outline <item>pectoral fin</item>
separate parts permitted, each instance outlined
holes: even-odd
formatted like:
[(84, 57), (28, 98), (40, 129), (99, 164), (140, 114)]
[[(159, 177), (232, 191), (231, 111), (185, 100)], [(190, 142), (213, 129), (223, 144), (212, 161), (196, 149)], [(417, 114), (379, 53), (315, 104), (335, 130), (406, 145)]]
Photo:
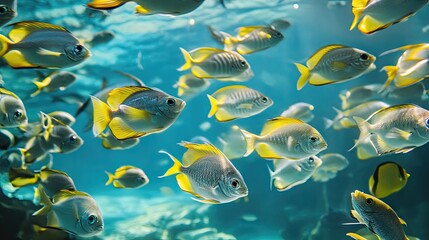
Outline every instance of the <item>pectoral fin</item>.
[(408, 141), (412, 134), (412, 132), (408, 132), (400, 129), (398, 128), (393, 128), (386, 134), (386, 138), (397, 139), (402, 139)]
[(57, 52), (48, 50), (43, 48), (40, 48), (37, 52), (38, 54), (48, 56), (60, 57), (62, 54), (61, 52)]

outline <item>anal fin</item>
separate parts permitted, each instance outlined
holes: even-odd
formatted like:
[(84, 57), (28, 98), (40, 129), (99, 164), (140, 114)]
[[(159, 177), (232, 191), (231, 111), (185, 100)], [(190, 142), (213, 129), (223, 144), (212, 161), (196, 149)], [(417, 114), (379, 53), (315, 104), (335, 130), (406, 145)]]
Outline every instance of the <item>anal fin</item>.
[(124, 122), (121, 118), (116, 117), (111, 120), (109, 127), (113, 135), (119, 140), (124, 140), (132, 138), (137, 138), (145, 135), (147, 133), (139, 132), (138, 132), (133, 129)]
[(259, 156), (263, 158), (276, 159), (283, 159), (286, 157), (282, 156), (281, 156), (272, 149), (268, 144), (264, 143), (260, 143), (255, 147), (256, 151), (259, 155)]
[(20, 51), (16, 50), (12, 50), (5, 54), (4, 57), (5, 59), (12, 68), (34, 68), (39, 66), (32, 64), (29, 62), (28, 61)]

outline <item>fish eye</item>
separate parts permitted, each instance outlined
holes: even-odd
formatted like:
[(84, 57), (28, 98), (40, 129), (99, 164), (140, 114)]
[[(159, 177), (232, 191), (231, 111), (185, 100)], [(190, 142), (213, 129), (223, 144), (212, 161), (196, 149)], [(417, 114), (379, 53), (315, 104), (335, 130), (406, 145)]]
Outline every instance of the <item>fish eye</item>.
[(18, 110), (14, 112), (14, 117), (18, 119), (19, 118), (22, 116), (22, 111), (20, 110)]
[(427, 121), (425, 123), (427, 128), (429, 128), (429, 118), (425, 120)]
[(94, 215), (90, 215), (88, 218), (88, 223), (91, 225), (95, 224), (97, 221), (97, 217)]
[(77, 44), (74, 48), (74, 52), (78, 55), (79, 55), (83, 52), (84, 48), (83, 46), (78, 44), (78, 46)]
[(313, 163), (314, 162), (314, 158), (312, 157), (310, 157), (309, 160), (310, 163)]
[(246, 66), (246, 62), (243, 60), (240, 61), (241, 66)]
[(4, 13), (8, 12), (8, 7), (3, 5), (1, 6), (0, 7), (0, 14), (6, 14)]
[(364, 61), (368, 60), (369, 58), (368, 54), (367, 54), (364, 53), (360, 55), (360, 59)]
[(318, 141), (318, 137), (312, 136), (311, 138), (310, 136), (310, 140), (312, 143), (316, 143), (314, 142)]
[(230, 183), (232, 187), (232, 188), (237, 189), (240, 185), (239, 181), (237, 180), (239, 179), (234, 178), (232, 179), (231, 179)]
[(369, 198), (368, 198), (364, 201), (369, 205), (373, 203), (373, 199)]
[(268, 98), (266, 97), (262, 97), (261, 101), (263, 102), (261, 103), (267, 103), (268, 102)]
[(76, 142), (77, 140), (77, 136), (75, 135), (73, 135), (69, 137), (70, 142)]
[(175, 99), (171, 98), (168, 98), (166, 102), (168, 106), (175, 106), (176, 102)]

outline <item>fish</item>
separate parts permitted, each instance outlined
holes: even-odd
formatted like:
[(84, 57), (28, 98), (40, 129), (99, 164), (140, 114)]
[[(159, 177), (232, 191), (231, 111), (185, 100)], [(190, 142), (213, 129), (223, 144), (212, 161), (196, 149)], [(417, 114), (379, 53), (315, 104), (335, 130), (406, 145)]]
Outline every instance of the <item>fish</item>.
[(330, 120), (330, 119), (325, 118), (325, 129), (332, 127), (336, 130), (340, 130), (342, 129), (356, 127), (356, 123), (353, 117), (358, 117), (363, 119), (367, 119), (370, 115), (379, 110), (383, 108), (389, 107), (390, 105), (384, 102), (380, 101), (371, 101), (359, 105), (350, 109), (343, 111), (333, 108), (337, 113), (334, 119)]
[(90, 237), (99, 234), (104, 228), (103, 218), (100, 210), (94, 199), (88, 194), (83, 192), (77, 191), (62, 190), (53, 197), (53, 201), (51, 201), (44, 191), (41, 185), (38, 186), (41, 202), (44, 206), (33, 214), (33, 216), (46, 215), (47, 217), (47, 222), (45, 227), (61, 229), (72, 234), (83, 237)]
[(33, 81), (37, 88), (35, 92), (31, 94), (31, 97), (37, 96), (41, 91), (46, 92), (48, 93), (60, 90), (61, 91), (63, 91), (67, 89), (70, 85), (74, 83), (77, 77), (73, 74), (69, 72), (61, 71), (55, 71), (49, 75), (41, 81)]
[(319, 156), (322, 161), (322, 162), (321, 166), (315, 171), (311, 177), (316, 182), (326, 182), (336, 177), (337, 173), (338, 172), (343, 170), (349, 165), (349, 161), (343, 155), (336, 153), (329, 153)]
[(9, 39), (0, 34), (0, 54), (12, 68), (64, 68), (74, 66), (83, 62), (91, 56), (91, 52), (71, 33), (63, 27), (48, 23), (28, 21), (25, 21), (12, 24), (13, 28), (9, 33)]
[(385, 55), (393, 52), (401, 50), (405, 50), (398, 60), (396, 66), (385, 66), (382, 70), (386, 71), (387, 75), (387, 79), (384, 85), (382, 90), (385, 90), (393, 81), (396, 87), (401, 88), (409, 86), (419, 82), (429, 76), (429, 44), (425, 43), (409, 45), (390, 50), (381, 54), (381, 55)]
[(372, 195), (378, 198), (384, 198), (394, 193), (399, 191), (404, 188), (407, 182), (410, 175), (404, 168), (397, 163), (388, 161), (390, 162), (385, 162), (378, 165), (375, 170), (373, 175), (369, 179), (369, 188), (371, 195)]
[[(380, 240), (380, 239), (375, 233), (371, 232), (372, 231), (365, 227), (360, 229), (355, 233), (348, 233), (347, 236), (359, 240)], [(415, 237), (407, 235), (407, 240), (420, 240), (420, 238)], [(361, 238), (362, 236), (363, 238), (363, 239)]]
[(376, 59), (376, 57), (364, 51), (359, 49), (337, 44), (328, 45), (321, 48), (310, 57), (307, 62), (307, 66), (295, 62), (295, 64), (301, 75), (297, 84), (297, 89), (300, 90), (308, 83), (312, 85), (317, 86), (341, 82), (357, 78), (375, 69), (376, 67), (374, 63)]
[(0, 150), (7, 150), (12, 147), (15, 146), (19, 139), (18, 139), (9, 131), (5, 129), (0, 129)]
[(214, 48), (204, 47), (195, 49), (189, 52), (182, 48), (180, 49), (185, 59), (186, 63), (177, 70), (182, 71), (190, 69), (193, 75), (199, 78), (214, 78), (223, 81), (236, 81), (240, 82), (249, 80), (254, 75), (249, 64), (244, 57), (235, 52), (218, 49)]
[(10, 91), (4, 88), (0, 88), (0, 128), (11, 128), (20, 126), (22, 124), (27, 124), (28, 120), (25, 107), (22, 101), (17, 95)]
[[(40, 134), (43, 132), (43, 127), (41, 121), (36, 121), (38, 122), (34, 122), (20, 125), (19, 128), (23, 133), (24, 138), (31, 138)], [(63, 124), (71, 127), (75, 122), (76, 120), (72, 115), (66, 112), (62, 111), (55, 111), (48, 114), (47, 115), (55, 119)]]
[(50, 239), (56, 239), (71, 240), (75, 239), (73, 235), (59, 229), (51, 228), (46, 228), (38, 226), (33, 224), (33, 229), (35, 233), (36, 237), (35, 239), (39, 240)]
[(15, 168), (21, 168), (24, 166), (25, 158), (23, 151), (21, 149), (13, 148), (15, 149), (11, 149), (7, 150), (1, 154), (0, 159), (0, 187), (4, 194), (9, 197), (12, 197), (13, 193), (14, 193), (19, 189), (14, 187), (13, 186), (8, 179), (10, 179), (9, 174), (10, 169)]
[(0, 26), (2, 26), (9, 22), (13, 19), (18, 15), (17, 10), (17, 0), (2, 0), (2, 1), (0, 4)]
[(408, 101), (417, 100), (426, 100), (429, 98), (428, 95), (429, 93), (425, 86), (422, 82), (421, 82), (402, 88), (389, 88), (389, 89), (385, 91), (383, 95), (386, 100), (390, 101), (394, 101), (399, 103)]
[(221, 137), (217, 137), (220, 144), (220, 148), (223, 153), (231, 160), (239, 158), (242, 158), (246, 152), (246, 144), (245, 139), (238, 126), (234, 124), (230, 129), (225, 135)]
[(255, 90), (242, 85), (232, 85), (219, 89), (211, 95), (207, 95), (209, 99), (211, 105), (211, 109), (207, 117), (211, 117), (214, 115), (217, 121), (224, 122), (234, 120), (240, 118), (245, 118), (256, 115), (272, 105), (274, 103), (270, 98)]
[(140, 141), (139, 139), (134, 138), (123, 140), (119, 140), (114, 137), (110, 130), (105, 133), (101, 133), (98, 137), (102, 139), (102, 145), (105, 149), (114, 150), (124, 150), (132, 148), (137, 145)]
[(297, 160), (313, 156), (326, 149), (328, 145), (320, 133), (315, 128), (300, 120), (292, 118), (277, 117), (267, 121), (262, 130), (260, 136), (253, 134), (242, 129), (240, 129), (246, 141), (246, 148), (247, 150), (243, 157), (250, 155), (255, 149), (260, 157), (267, 159), (284, 159), (284, 158)]
[(366, 120), (358, 117), (354, 117), (360, 131), (359, 138), (356, 143), (351, 149), (352, 149), (369, 138), (370, 141), (376, 151), (378, 156), (391, 153), (407, 153), (415, 148), (423, 145), (429, 141), (429, 111), (413, 104), (403, 104), (401, 105), (396, 105), (381, 109), (374, 113)]
[(22, 150), (26, 164), (31, 164), (37, 161), (40, 161), (47, 157), (50, 152), (54, 152), (58, 150), (55, 147), (52, 143), (48, 143), (42, 135), (38, 135), (29, 139)]
[(394, 24), (405, 21), (412, 16), (419, 10), (425, 6), (429, 2), (426, 0), (409, 0), (405, 1), (401, 0), (352, 0), (352, 10), (354, 18), (349, 30), (353, 30), (357, 26), (360, 31), (365, 34), (371, 34), (391, 26)]
[[(366, 224), (367, 228), (376, 234), (380, 240), (406, 240), (407, 238), (404, 231), (402, 227), (403, 224), (406, 224), (405, 221), (398, 217), (395, 211), (387, 204), (379, 199), (375, 197), (357, 190), (351, 193), (351, 199), (353, 210), (351, 210), (351, 215), (362, 224)], [(359, 235), (355, 233), (348, 233), (347, 236), (352, 236), (359, 237)]]
[(367, 84), (369, 85), (365, 85), (354, 87), (350, 89), (342, 91), (339, 95), (339, 97), (341, 100), (341, 106), (342, 110), (344, 110), (352, 108), (366, 102), (376, 100), (380, 100), (382, 99), (382, 95), (380, 93), (384, 85), (380, 84)]
[(302, 102), (299, 102), (289, 106), (289, 108), (282, 112), (280, 116), (282, 117), (291, 118), (295, 118), (305, 122), (309, 122), (314, 118), (314, 114), (310, 111), (314, 111), (314, 106), (310, 104)]
[(274, 182), (274, 187), (279, 191), (285, 191), (290, 189), (298, 185), (305, 183), (322, 164), (322, 160), (316, 156), (310, 156), (312, 157), (305, 158), (298, 160), (289, 160), (285, 159), (279, 160), (275, 160), (275, 171), (272, 171), (268, 165), (268, 169), (270, 174), (270, 189), (273, 182)]
[(178, 96), (184, 98), (182, 99), (188, 100), (199, 94), (203, 92), (209, 88), (211, 84), (209, 80), (207, 79), (195, 77), (193, 74), (187, 74), (180, 76), (180, 77), (178, 81), (173, 87), (178, 88)]
[(127, 86), (113, 89), (109, 93), (107, 99), (107, 104), (95, 97), (91, 96), (94, 112), (94, 119), (93, 132), (94, 136), (99, 136), (108, 126), (114, 136), (119, 140), (124, 140), (133, 138), (137, 138), (154, 133), (163, 131), (173, 124), (184, 108), (186, 104), (183, 100), (171, 96), (161, 91), (147, 87), (137, 86)]
[(135, 8), (135, 12), (140, 15), (151, 15), (156, 14), (169, 15), (176, 16), (185, 14), (193, 11), (201, 5), (205, 0), (184, 0), (179, 2), (175, 0), (159, 0), (155, 1), (151, 0), (93, 0), (87, 4), (88, 7), (96, 9), (108, 10), (117, 8), (123, 5), (128, 2), (134, 2), (138, 4)]
[(135, 166), (122, 166), (116, 170), (114, 174), (112, 174), (106, 171), (106, 173), (108, 176), (108, 180), (105, 185), (107, 186), (108, 185), (112, 183), (115, 188), (139, 188), (144, 186), (148, 184), (149, 183), (149, 179), (142, 169), (134, 167)]
[(201, 202), (215, 204), (227, 203), (248, 196), (248, 189), (240, 173), (223, 153), (214, 146), (208, 143), (202, 144), (196, 144), (188, 142), (183, 142), (179, 144), (187, 149), (182, 158), (183, 164), (172, 155), (164, 151), (159, 152), (168, 155), (175, 164), (161, 177), (171, 176), (175, 174), (179, 186), (182, 190), (191, 194), (195, 197), (191, 199)]
[(281, 42), (284, 38), (283, 34), (269, 26), (247, 26), (241, 27), (238, 30), (237, 36), (234, 37), (226, 33), (218, 31), (211, 27), (209, 29), (217, 41), (222, 40), (225, 46), (225, 50), (232, 51), (236, 51), (240, 54), (244, 55), (249, 54), (267, 49), (273, 47)]
[(92, 47), (95, 47), (101, 45), (106, 44), (113, 40), (115, 38), (115, 34), (111, 31), (107, 30), (99, 32), (98, 32), (93, 36), (91, 40), (86, 43)]
[(268, 25), (273, 29), (274, 29), (278, 31), (283, 31), (287, 29), (292, 25), (291, 22), (285, 19), (275, 19)]

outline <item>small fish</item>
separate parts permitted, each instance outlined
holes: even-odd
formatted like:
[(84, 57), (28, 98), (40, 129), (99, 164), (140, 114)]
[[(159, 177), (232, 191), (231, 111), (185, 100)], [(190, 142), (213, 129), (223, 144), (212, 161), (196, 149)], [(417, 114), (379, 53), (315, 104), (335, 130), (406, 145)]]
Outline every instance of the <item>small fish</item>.
[(353, 108), (343, 111), (333, 108), (337, 112), (337, 116), (332, 120), (325, 118), (325, 129), (332, 127), (336, 130), (340, 130), (342, 129), (356, 127), (356, 123), (353, 117), (357, 117), (361, 118), (366, 119), (372, 114), (377, 111), (383, 108), (389, 107), (389, 105), (381, 101), (370, 101), (372, 102), (367, 102), (359, 105)]
[(231, 160), (239, 158), (242, 158), (246, 152), (246, 143), (245, 139), (238, 126), (234, 125), (230, 129), (223, 137), (218, 137), (220, 144), (222, 152)]
[(2, 0), (0, 4), (0, 26), (2, 26), (4, 25), (13, 19), (18, 15), (17, 12), (17, 0)]
[(12, 147), (16, 144), (18, 139), (9, 131), (5, 129), (0, 129), (0, 150), (7, 150)]
[(69, 72), (63, 72), (57, 71), (52, 73), (45, 78), (41, 81), (33, 81), (37, 88), (35, 92), (31, 94), (31, 97), (38, 95), (41, 91), (46, 92), (50, 92), (59, 91), (57, 90), (63, 91), (73, 83), (74, 83), (76, 79), (76, 75), (73, 74)]
[(356, 87), (354, 87), (350, 89), (342, 91), (339, 96), (342, 102), (341, 107), (344, 110), (349, 109), (361, 104), (369, 101), (378, 100), (382, 99), (382, 95), (380, 93), (384, 85), (380, 84), (370, 84), (368, 85), (364, 85)]
[(257, 114), (263, 111), (274, 103), (270, 98), (253, 89), (240, 85), (234, 85), (232, 86), (224, 87), (218, 90), (211, 95), (207, 95), (209, 99), (211, 105), (211, 109), (208, 115), (209, 118), (215, 115), (217, 121), (221, 122), (230, 121), (239, 118), (246, 118)]
[(34, 216), (43, 215), (47, 215), (47, 222), (45, 227), (54, 228), (58, 228), (78, 236), (85, 237), (93, 236), (103, 231), (104, 227), (103, 218), (100, 210), (94, 199), (87, 193), (76, 191), (62, 190), (53, 197), (53, 201), (50, 200), (44, 191), (42, 185), (38, 186), (41, 202), (45, 206), (33, 214)]
[(108, 185), (112, 183), (115, 188), (139, 188), (144, 186), (149, 183), (149, 179), (145, 173), (139, 168), (138, 168), (131, 166), (122, 166), (115, 171), (115, 174), (112, 174), (106, 171), (106, 173), (108, 176), (108, 180), (105, 185), (107, 186)]
[(100, 32), (99, 32), (95, 34), (91, 40), (87, 42), (91, 47), (93, 47), (101, 45), (106, 44), (112, 40), (114, 39), (115, 35), (114, 33), (108, 30)]
[(10, 179), (9, 175), (10, 169), (15, 168), (21, 168), (24, 166), (25, 158), (23, 151), (20, 149), (11, 149), (2, 153), (0, 157), (0, 187), (2, 191), (6, 196), (11, 197), (12, 197), (13, 193), (19, 189), (14, 187), (13, 186), (8, 179)]
[(138, 4), (135, 8), (135, 13), (143, 15), (151, 15), (155, 14), (170, 15), (174, 16), (181, 15), (191, 12), (200, 6), (205, 0), (183, 0), (179, 2), (176, 0), (159, 0), (155, 1), (151, 0), (94, 0), (86, 5), (91, 8), (107, 10), (114, 9), (123, 5), (128, 2), (132, 1)]
[(369, 189), (371, 194), (378, 198), (384, 198), (394, 193), (399, 191), (404, 188), (410, 175), (406, 171), (403, 167), (398, 164), (394, 162), (385, 162), (378, 165), (375, 170), (373, 176), (372, 174), (369, 180)]
[(357, 78), (375, 69), (376, 67), (374, 63), (376, 57), (362, 50), (342, 45), (334, 44), (336, 45), (328, 45), (320, 49), (310, 57), (305, 66), (296, 62), (295, 64), (301, 74), (297, 84), (297, 89), (300, 90), (308, 83), (312, 85), (317, 86), (341, 82)]
[(275, 171), (273, 171), (268, 167), (270, 175), (270, 189), (273, 181), (275, 188), (279, 191), (285, 191), (290, 189), (298, 185), (305, 183), (322, 164), (322, 160), (316, 156), (312, 156), (299, 160), (289, 160), (285, 159), (279, 160), (275, 160)]
[[(369, 229), (377, 235), (380, 240), (406, 240), (407, 238), (402, 227), (402, 224), (406, 224), (405, 221), (398, 217), (395, 211), (388, 205), (379, 199), (368, 194), (356, 190), (351, 193), (351, 200), (353, 208), (351, 211), (351, 215), (362, 224), (365, 224), (367, 227)], [(348, 233), (347, 236), (356, 237), (360, 237), (357, 233)]]
[(178, 161), (175, 157), (164, 151), (159, 151), (166, 154), (173, 160), (174, 164), (162, 177), (169, 176), (177, 173), (176, 178), (180, 188), (184, 191), (194, 195), (194, 200), (206, 203), (218, 204), (230, 202), (248, 195), (248, 189), (240, 173), (222, 152), (211, 144), (198, 144), (183, 142), (179, 144), (187, 149), (182, 158), (183, 164)]
[(269, 25), (272, 29), (274, 29), (278, 31), (283, 31), (289, 28), (292, 24), (288, 20), (284, 19), (275, 19), (277, 20), (273, 20)]
[(182, 97), (186, 100), (188, 100), (201, 93), (208, 89), (211, 84), (209, 80), (201, 78), (196, 77), (192, 74), (185, 74), (180, 77), (178, 81), (173, 87), (178, 88), (178, 97)]
[(70, 114), (68, 112), (62, 111), (55, 111), (50, 113), (47, 115), (53, 118), (63, 124), (71, 127), (76, 121), (75, 117), (74, 117)]
[(405, 50), (404, 52), (398, 60), (396, 66), (385, 66), (382, 70), (386, 71), (388, 77), (383, 87), (383, 91), (390, 85), (393, 80), (395, 86), (399, 88), (406, 87), (419, 82), (429, 76), (429, 44), (425, 43), (409, 45), (398, 48), (383, 53), (380, 55), (385, 55), (393, 52), (401, 50)]
[(337, 173), (338, 172), (346, 168), (349, 164), (348, 160), (343, 155), (336, 153), (326, 153), (328, 154), (321, 155), (320, 158), (322, 160), (322, 164), (321, 165), (315, 172), (312, 176), (312, 179), (316, 182), (326, 182), (336, 177)]
[(0, 87), (0, 128), (8, 128), (17, 127), (28, 122), (26, 110), (22, 101), (17, 95), (10, 91)]
[(353, 30), (358, 24), (358, 29), (365, 34), (370, 34), (389, 27), (392, 25), (406, 20), (415, 14), (420, 9), (427, 4), (428, 0), (409, 0), (405, 1), (401, 0), (352, 0), (352, 11), (354, 15), (354, 19), (349, 30)]
[(282, 159), (284, 158), (297, 160), (310, 157), (315, 155), (327, 148), (327, 144), (323, 137), (316, 129), (302, 121), (297, 119), (291, 118), (278, 117), (268, 120), (265, 124), (259, 136), (253, 134), (241, 129), (246, 141), (246, 146), (247, 150), (244, 156), (249, 156), (255, 149), (260, 157), (267, 159)]
[(429, 93), (425, 86), (422, 82), (421, 82), (402, 88), (389, 88), (384, 92), (383, 93), (385, 99), (390, 101), (394, 101), (399, 103), (404, 102), (415, 100), (426, 100), (429, 98), (428, 95)]
[(99, 136), (108, 126), (114, 136), (119, 140), (123, 140), (133, 138), (138, 138), (150, 134), (163, 131), (173, 124), (182, 111), (186, 104), (183, 100), (171, 96), (161, 91), (146, 87), (136, 86), (128, 86), (113, 89), (109, 93), (107, 99), (107, 104), (95, 97), (91, 95), (94, 111), (94, 121), (93, 130), (94, 136)]
[(26, 21), (13, 24), (13, 28), (9, 33), (9, 39), (0, 34), (0, 54), (12, 68), (62, 68), (74, 66), (84, 61), (91, 56), (90, 51), (75, 37), (66, 29), (62, 27), (48, 23)]
[(419, 146), (423, 145), (429, 141), (429, 111), (426, 110), (416, 105), (408, 104), (401, 105), (397, 105), (381, 109), (374, 113), (366, 120), (355, 116), (354, 119), (358, 125), (360, 132), (359, 138), (355, 145), (352, 149), (369, 138), (371, 143), (379, 156), (384, 154), (393, 153), (405, 153), (410, 151)]
[(119, 140), (114, 137), (110, 130), (105, 133), (101, 133), (98, 137), (102, 139), (102, 145), (105, 149), (114, 150), (124, 150), (132, 148), (137, 145), (140, 141), (139, 139), (133, 139)]
[(188, 52), (182, 48), (180, 48), (185, 59), (186, 63), (177, 70), (182, 71), (189, 69), (197, 78), (214, 78), (223, 81), (246, 81), (254, 75), (248, 62), (238, 53), (229, 51), (225, 51), (220, 49), (204, 47), (195, 49), (190, 52)]
[[(37, 121), (39, 122), (35, 122), (24, 124), (22, 124), (19, 128), (24, 134), (24, 138), (31, 138), (40, 134), (43, 132), (43, 127), (41, 121)], [(72, 115), (66, 112), (62, 111), (55, 111), (50, 113), (47, 115), (55, 119), (63, 124), (71, 127), (75, 122), (76, 120)]]
[(295, 118), (305, 122), (310, 122), (314, 117), (313, 113), (310, 112), (314, 110), (314, 106), (310, 104), (302, 102), (300, 102), (290, 106), (290, 107), (281, 113), (282, 118), (283, 117), (290, 118)]

